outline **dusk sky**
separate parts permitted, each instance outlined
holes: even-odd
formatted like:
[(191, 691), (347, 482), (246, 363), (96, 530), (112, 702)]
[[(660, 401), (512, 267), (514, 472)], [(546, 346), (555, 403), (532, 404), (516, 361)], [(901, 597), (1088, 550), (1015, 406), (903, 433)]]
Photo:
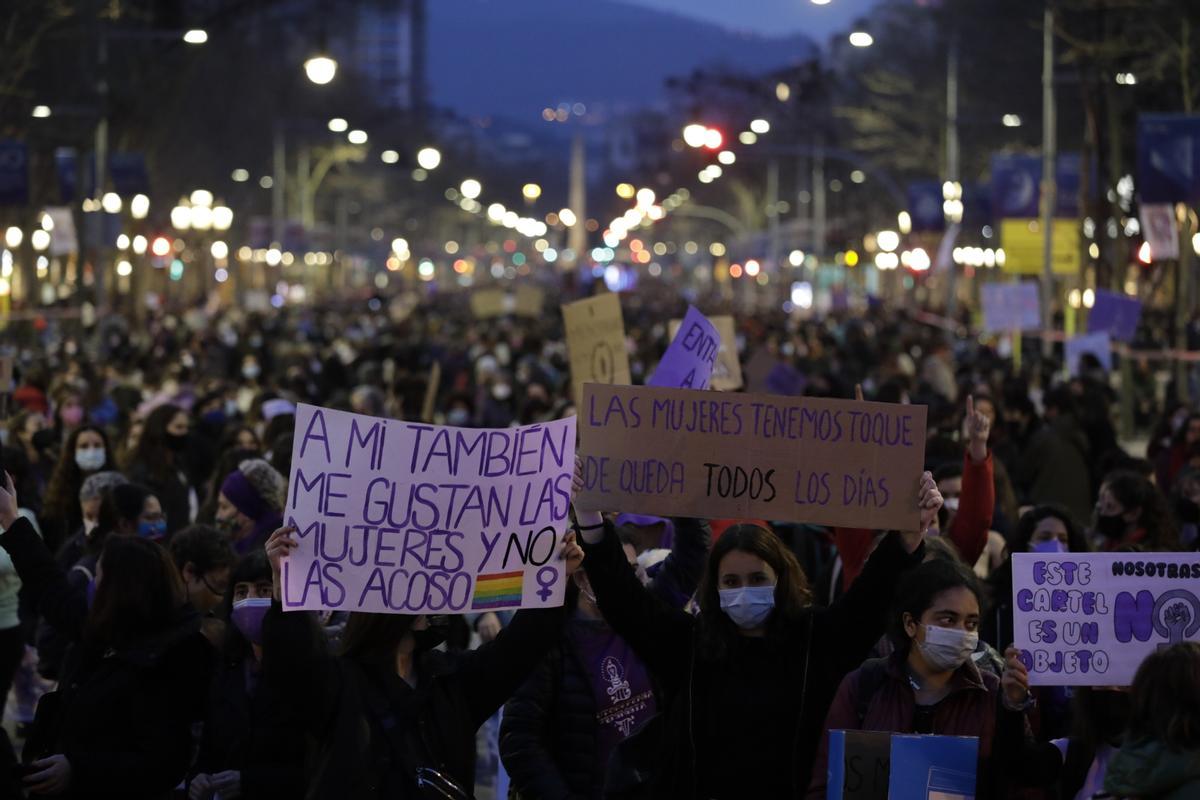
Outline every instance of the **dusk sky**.
[(637, 4), (670, 11), (718, 23), (734, 29), (747, 30), (769, 35), (782, 35), (803, 32), (820, 44), (824, 44), (829, 35), (846, 30), (857, 19), (866, 15), (877, 0), (833, 0), (825, 6), (814, 5), (808, 0), (691, 0), (626, 0)]

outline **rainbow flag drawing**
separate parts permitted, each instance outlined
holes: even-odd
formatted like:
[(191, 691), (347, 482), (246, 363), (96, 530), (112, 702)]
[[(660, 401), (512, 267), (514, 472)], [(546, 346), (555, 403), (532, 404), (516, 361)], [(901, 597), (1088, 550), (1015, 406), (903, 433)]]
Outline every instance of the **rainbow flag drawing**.
[(524, 573), (520, 571), (477, 576), (472, 609), (491, 609), (519, 605), (523, 595), (523, 585)]

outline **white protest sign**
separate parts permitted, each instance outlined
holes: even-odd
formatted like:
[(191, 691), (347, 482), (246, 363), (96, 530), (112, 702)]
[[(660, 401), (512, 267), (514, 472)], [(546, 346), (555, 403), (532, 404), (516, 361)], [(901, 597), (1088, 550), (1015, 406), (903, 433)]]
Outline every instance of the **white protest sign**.
[(390, 420), (300, 404), (298, 411), (285, 520), (295, 527), (299, 546), (283, 564), (283, 605), (286, 610), (340, 610), (411, 614), (560, 606), (564, 601), (565, 575), (560, 543), (568, 527), (575, 438), (575, 418), (508, 429), (467, 429)]
[(1015, 553), (1012, 560), (1013, 580), (1014, 639), (1033, 685), (1130, 686), (1140, 663), (1148, 654), (1181, 641), (1200, 639), (1200, 582), (1200, 553)]

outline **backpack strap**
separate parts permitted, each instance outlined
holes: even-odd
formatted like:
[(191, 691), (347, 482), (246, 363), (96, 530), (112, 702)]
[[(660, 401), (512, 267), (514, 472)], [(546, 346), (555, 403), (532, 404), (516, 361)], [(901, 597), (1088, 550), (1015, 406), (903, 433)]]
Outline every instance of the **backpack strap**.
[(886, 680), (887, 674), (887, 658), (874, 658), (866, 660), (858, 670), (856, 674), (854, 686), (855, 696), (855, 711), (860, 729), (864, 721), (872, 699)]

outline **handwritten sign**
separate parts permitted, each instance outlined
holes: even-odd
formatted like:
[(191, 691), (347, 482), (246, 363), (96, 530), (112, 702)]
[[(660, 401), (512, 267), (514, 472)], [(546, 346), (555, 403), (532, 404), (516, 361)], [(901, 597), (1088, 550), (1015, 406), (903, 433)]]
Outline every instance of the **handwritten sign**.
[(1099, 361), (1104, 370), (1111, 371), (1112, 364), (1111, 340), (1107, 331), (1072, 337), (1065, 342), (1064, 349), (1065, 360), (1068, 367), (1069, 375), (1074, 376), (1079, 375), (1081, 359), (1084, 355), (1089, 354), (1094, 355)]
[(1030, 281), (1011, 284), (992, 283), (981, 286), (981, 300), (984, 318), (984, 331), (989, 332), (998, 332), (1036, 330), (1040, 328), (1040, 304), (1037, 284)]
[(830, 730), (829, 737), (826, 795), (827, 800), (888, 800), (888, 786), (891, 756), (891, 734), (885, 731), (845, 730)]
[(506, 312), (506, 305), (507, 295), (503, 290), (494, 288), (480, 289), (473, 292), (470, 297), (471, 310), (476, 319), (485, 319), (503, 316)]
[(919, 406), (745, 394), (717, 394), (691, 390), (587, 384), (579, 414), (585, 488), (578, 498), (580, 508), (713, 518), (752, 518), (869, 528), (914, 530), (919, 526), (918, 487), (924, 459), (926, 407)]
[(632, 381), (626, 347), (623, 319), (618, 294), (608, 293), (562, 306), (575, 403), (581, 403), (584, 383), (628, 384)]
[(1088, 333), (1108, 332), (1113, 340), (1130, 343), (1134, 338), (1141, 314), (1141, 304), (1139, 300), (1106, 290), (1100, 289), (1095, 292), (1094, 304), (1088, 316)]
[(690, 306), (680, 328), (669, 345), (648, 385), (675, 388), (708, 389), (720, 344), (720, 336), (715, 326), (694, 307)]
[(534, 318), (541, 317), (543, 313), (544, 299), (545, 293), (543, 289), (533, 285), (523, 284), (516, 287), (514, 302), (514, 311), (516, 315)]
[(1080, 685), (1089, 686), (1130, 685), (1142, 660), (1153, 651), (1184, 640), (1200, 640), (1200, 582), (1200, 553), (1069, 553), (1061, 554), (1017, 553), (1013, 555), (1014, 636), (1033, 685)]
[[(731, 391), (739, 389), (744, 384), (738, 353), (734, 317), (727, 315), (706, 317), (717, 330), (720, 337), (720, 343), (710, 382), (710, 388), (720, 391)], [(668, 329), (671, 338), (675, 339), (682, 324), (682, 320), (671, 320)]]
[(575, 434), (575, 418), (508, 429), (467, 429), (382, 419), (301, 404), (298, 411), (285, 520), (296, 527), (299, 546), (282, 566), (284, 609), (341, 610), (411, 614), (558, 606), (564, 602), (565, 574), (559, 556), (561, 540), (568, 526)]

